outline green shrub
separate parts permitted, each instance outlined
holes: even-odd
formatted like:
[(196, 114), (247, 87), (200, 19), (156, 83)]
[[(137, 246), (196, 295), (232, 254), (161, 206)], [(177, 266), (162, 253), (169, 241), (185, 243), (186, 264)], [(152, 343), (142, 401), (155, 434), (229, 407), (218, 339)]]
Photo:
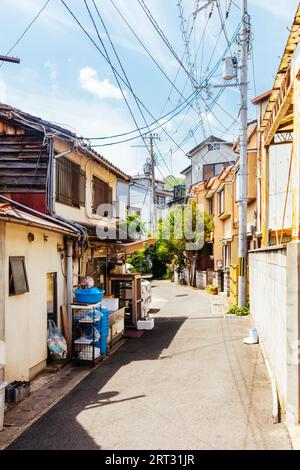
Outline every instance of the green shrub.
[(229, 310), (228, 313), (229, 314), (233, 314), (237, 316), (246, 316), (250, 314), (250, 306), (249, 302), (248, 302), (245, 307), (240, 307), (236, 304), (232, 305)]
[(208, 285), (205, 290), (207, 293), (218, 292), (218, 286), (216, 285)]

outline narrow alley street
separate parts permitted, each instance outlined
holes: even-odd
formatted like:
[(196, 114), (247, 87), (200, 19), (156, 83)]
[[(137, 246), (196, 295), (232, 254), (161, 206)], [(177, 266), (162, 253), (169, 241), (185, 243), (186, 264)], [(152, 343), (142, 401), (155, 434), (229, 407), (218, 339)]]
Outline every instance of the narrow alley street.
[(207, 295), (184, 286), (177, 286), (166, 281), (154, 281), (153, 286), (153, 308), (156, 324), (155, 329), (144, 333), (140, 338), (130, 339), (114, 354), (84, 380), (77, 388), (61, 401), (13, 443), (9, 449), (108, 449), (116, 450), (133, 449), (290, 449), (290, 440), (283, 424), (272, 424), (272, 404), (271, 389), (264, 363), (258, 345), (245, 346), (242, 341), (248, 330), (248, 319), (224, 319), (222, 315), (212, 314), (210, 300)]

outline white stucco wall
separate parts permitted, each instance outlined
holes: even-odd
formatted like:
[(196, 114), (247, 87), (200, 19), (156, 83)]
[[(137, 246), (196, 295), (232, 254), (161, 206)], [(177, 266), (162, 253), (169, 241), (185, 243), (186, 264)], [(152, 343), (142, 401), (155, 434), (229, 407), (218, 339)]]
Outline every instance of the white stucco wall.
[[(35, 228), (31, 228), (15, 224), (7, 223), (6, 227), (4, 271), (5, 275), (4, 289), (5, 309), (5, 344), (6, 354), (5, 379), (9, 382), (16, 380), (29, 380), (31, 371), (39, 365), (44, 367), (47, 356), (47, 294), (46, 273), (57, 272), (57, 287), (58, 319), (60, 306), (65, 303), (65, 280), (62, 273), (60, 256), (57, 250), (57, 244), (63, 245), (63, 235)], [(9, 296), (9, 256), (24, 256), (30, 292), (14, 296)], [(27, 237), (29, 232), (33, 233), (35, 237), (34, 241), (30, 243)], [(44, 235), (48, 236), (48, 241), (44, 241)]]
[(285, 248), (276, 248), (276, 249), (252, 252), (249, 254), (250, 264), (250, 302), (252, 322), (257, 328), (260, 340), (263, 344), (274, 375), (275, 375), (281, 401), (286, 408), (287, 400), (287, 256)]
[(141, 221), (145, 224), (146, 230), (150, 232), (153, 229), (152, 224), (152, 216), (151, 212), (152, 204), (152, 195), (151, 188), (150, 184), (148, 185), (130, 185), (130, 207), (141, 210)]
[[(113, 201), (116, 201), (117, 195), (117, 178), (115, 174), (102, 166), (101, 164), (96, 162), (93, 158), (81, 155), (74, 151), (64, 157), (79, 165), (84, 172), (85, 170), (86, 176), (85, 207), (75, 207), (57, 202), (55, 202), (55, 212), (59, 215), (67, 219), (70, 219), (77, 222), (87, 223), (93, 223), (93, 220), (98, 220), (100, 219), (99, 215), (93, 213), (93, 177), (95, 176), (108, 184), (112, 189), (112, 197)], [(62, 152), (68, 150), (69, 148), (68, 144), (57, 139), (55, 141), (55, 148), (56, 152)]]
[(203, 181), (203, 165), (209, 164), (220, 163), (228, 163), (236, 160), (237, 156), (233, 151), (231, 145), (225, 144), (220, 144), (220, 150), (214, 150), (208, 151), (208, 145), (199, 150), (196, 154), (191, 157), (192, 171), (192, 180), (191, 184), (195, 184), (199, 182)]
[(185, 181), (186, 189), (188, 190), (192, 184), (192, 170), (190, 171), (189, 172), (185, 174)]

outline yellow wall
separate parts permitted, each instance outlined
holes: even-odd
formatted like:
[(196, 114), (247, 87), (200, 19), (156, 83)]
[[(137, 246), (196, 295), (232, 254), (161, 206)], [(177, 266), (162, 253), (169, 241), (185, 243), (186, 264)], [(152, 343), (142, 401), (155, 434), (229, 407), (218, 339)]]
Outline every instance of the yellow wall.
[[(46, 273), (51, 272), (57, 272), (58, 319), (59, 317), (59, 308), (65, 301), (65, 280), (62, 273), (60, 256), (57, 250), (57, 244), (63, 245), (63, 235), (36, 228), (31, 228), (7, 222), (6, 226), (5, 249), (5, 262), (4, 266), (5, 278), (5, 339), (6, 355), (5, 378), (8, 382), (15, 380), (27, 380), (31, 378), (30, 370), (36, 367), (35, 372), (44, 367), (47, 356), (47, 292)], [(9, 256), (24, 256), (30, 292), (14, 296), (9, 296)], [(35, 239), (31, 244), (27, 238), (29, 232), (34, 233)], [(44, 241), (44, 235), (48, 236), (48, 241)]]
[[(109, 184), (113, 191), (113, 201), (116, 201), (116, 190), (117, 178), (115, 174), (99, 164), (95, 160), (88, 156), (79, 154), (77, 152), (73, 152), (64, 156), (66, 158), (81, 166), (81, 169), (86, 172), (86, 202), (85, 207), (78, 208), (55, 202), (55, 210), (58, 215), (77, 222), (88, 223), (92, 223), (93, 220), (99, 220), (100, 217), (92, 213), (93, 199), (93, 175), (99, 178), (103, 181)], [(59, 153), (66, 151), (70, 148), (67, 143), (55, 138), (55, 151)]]

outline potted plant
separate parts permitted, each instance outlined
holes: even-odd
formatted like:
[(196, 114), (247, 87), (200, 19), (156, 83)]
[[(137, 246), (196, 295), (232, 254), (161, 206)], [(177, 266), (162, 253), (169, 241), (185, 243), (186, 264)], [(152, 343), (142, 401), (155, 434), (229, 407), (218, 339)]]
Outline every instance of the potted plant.
[(216, 285), (208, 285), (205, 290), (207, 290), (205, 291), (212, 295), (218, 295), (218, 286)]

